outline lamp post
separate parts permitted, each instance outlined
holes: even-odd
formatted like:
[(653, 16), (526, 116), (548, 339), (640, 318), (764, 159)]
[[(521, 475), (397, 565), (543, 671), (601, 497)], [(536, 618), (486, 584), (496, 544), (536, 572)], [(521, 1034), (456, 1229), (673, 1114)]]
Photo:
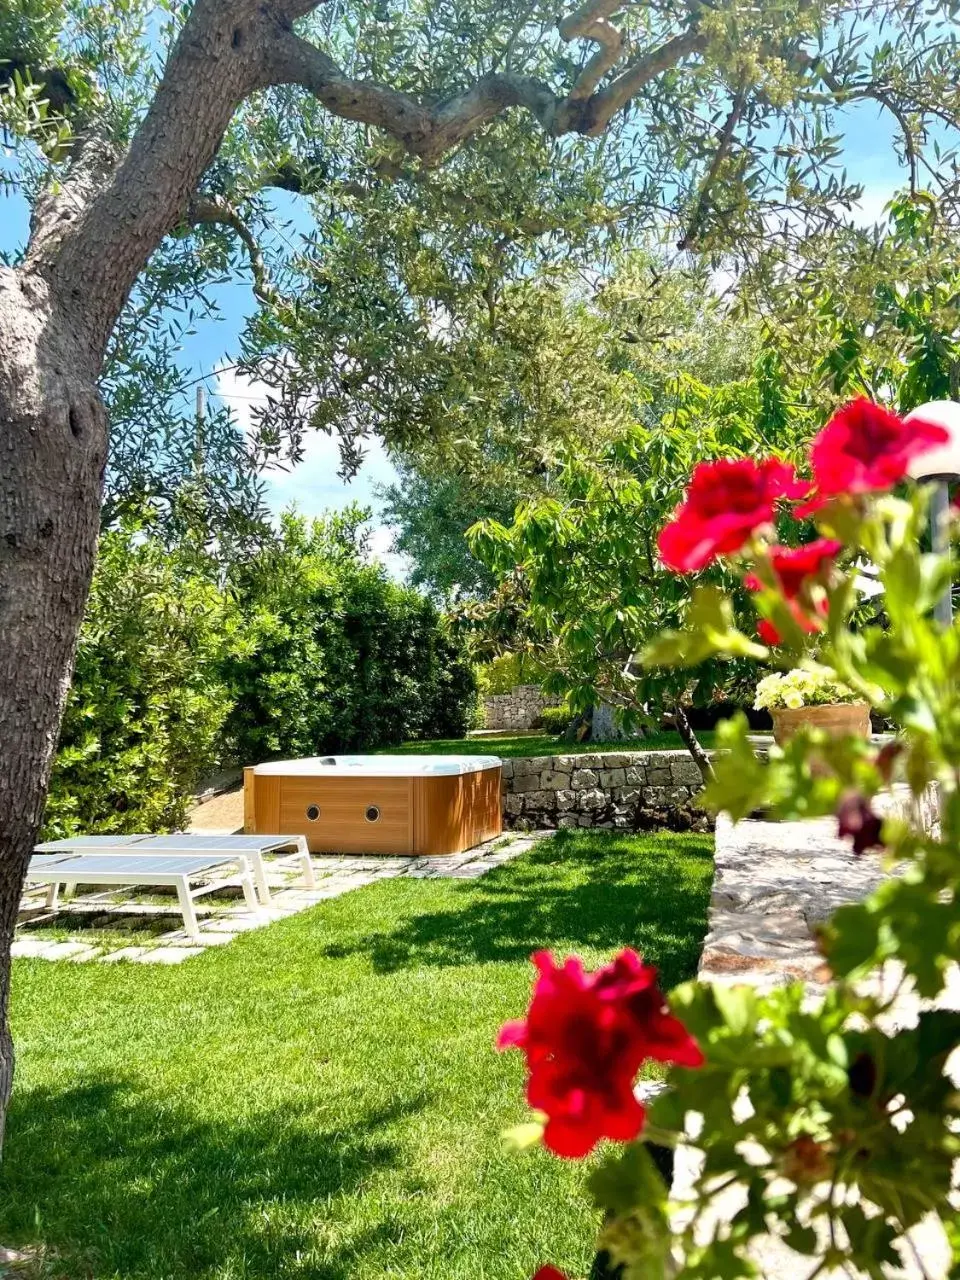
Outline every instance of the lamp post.
[[(921, 405), (906, 415), (906, 421), (921, 419), (943, 427), (949, 434), (948, 441), (925, 452), (912, 460), (908, 468), (911, 477), (932, 486), (930, 515), (932, 550), (940, 556), (949, 552), (949, 484), (960, 478), (960, 403), (942, 400)], [(935, 620), (949, 627), (952, 621), (952, 592), (949, 586), (934, 608)]]

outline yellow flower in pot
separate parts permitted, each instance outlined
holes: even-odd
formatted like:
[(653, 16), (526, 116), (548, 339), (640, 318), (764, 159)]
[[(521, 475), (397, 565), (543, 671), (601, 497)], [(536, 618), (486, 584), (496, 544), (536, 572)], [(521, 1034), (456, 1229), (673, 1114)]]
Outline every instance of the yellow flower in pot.
[(834, 678), (831, 673), (814, 669), (797, 668), (785, 673), (772, 673), (758, 682), (754, 708), (769, 710), (772, 720), (775, 741), (781, 746), (804, 727), (817, 728), (837, 737), (854, 734), (866, 737), (870, 734), (869, 706), (858, 695)]

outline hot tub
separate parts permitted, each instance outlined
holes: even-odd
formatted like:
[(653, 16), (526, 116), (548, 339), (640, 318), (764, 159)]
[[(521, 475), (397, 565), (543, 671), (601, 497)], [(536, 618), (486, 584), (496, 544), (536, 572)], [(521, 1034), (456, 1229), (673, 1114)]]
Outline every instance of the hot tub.
[(340, 755), (259, 764), (244, 770), (244, 830), (250, 833), (304, 834), (312, 852), (372, 853), (418, 855), (437, 855), (461, 852), (502, 832), (501, 760), (493, 756), (358, 756)]

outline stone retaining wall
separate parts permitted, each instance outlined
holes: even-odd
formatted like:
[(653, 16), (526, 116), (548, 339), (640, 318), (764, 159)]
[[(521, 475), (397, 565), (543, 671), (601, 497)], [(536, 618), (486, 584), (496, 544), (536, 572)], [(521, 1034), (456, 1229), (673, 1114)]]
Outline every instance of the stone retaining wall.
[(665, 827), (676, 830), (708, 830), (712, 824), (710, 818), (695, 802), (704, 785), (699, 770), (686, 751), (655, 751), (552, 756), (511, 759), (503, 761), (504, 823), (508, 828), (525, 829), (580, 827), (637, 830)]
[(560, 699), (546, 697), (537, 684), (516, 685), (509, 693), (488, 696), (484, 700), (484, 727), (488, 729), (529, 729), (536, 723), (545, 707), (560, 705)]

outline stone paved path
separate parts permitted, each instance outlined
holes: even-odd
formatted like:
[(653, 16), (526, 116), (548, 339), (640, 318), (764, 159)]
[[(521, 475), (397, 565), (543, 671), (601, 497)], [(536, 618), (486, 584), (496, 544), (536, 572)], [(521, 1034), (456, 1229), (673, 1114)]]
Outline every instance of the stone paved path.
[[(180, 926), (138, 945), (109, 950), (106, 942), (86, 943), (79, 928), (76, 939), (55, 941), (21, 934), (13, 943), (12, 956), (54, 960), (175, 964), (202, 954), (209, 947), (224, 945), (243, 932), (257, 929), (374, 882), (404, 876), (415, 879), (435, 878), (476, 879), (524, 853), (541, 840), (556, 834), (550, 830), (528, 833), (508, 833), (468, 851), (443, 857), (313, 856), (318, 881), (314, 890), (299, 886), (297, 870), (282, 870), (266, 864), (272, 900), (270, 907), (251, 911), (244, 903), (211, 911), (201, 898), (197, 905), (201, 938), (199, 942), (188, 938)], [(71, 912), (91, 913), (91, 907), (78, 899), (61, 905), (56, 926), (61, 929)], [(121, 912), (105, 904), (101, 913), (108, 917)], [(144, 908), (141, 915), (158, 915), (158, 909)], [(170, 908), (171, 918), (181, 920), (174, 907)], [(137, 910), (126, 907), (124, 915)]]

